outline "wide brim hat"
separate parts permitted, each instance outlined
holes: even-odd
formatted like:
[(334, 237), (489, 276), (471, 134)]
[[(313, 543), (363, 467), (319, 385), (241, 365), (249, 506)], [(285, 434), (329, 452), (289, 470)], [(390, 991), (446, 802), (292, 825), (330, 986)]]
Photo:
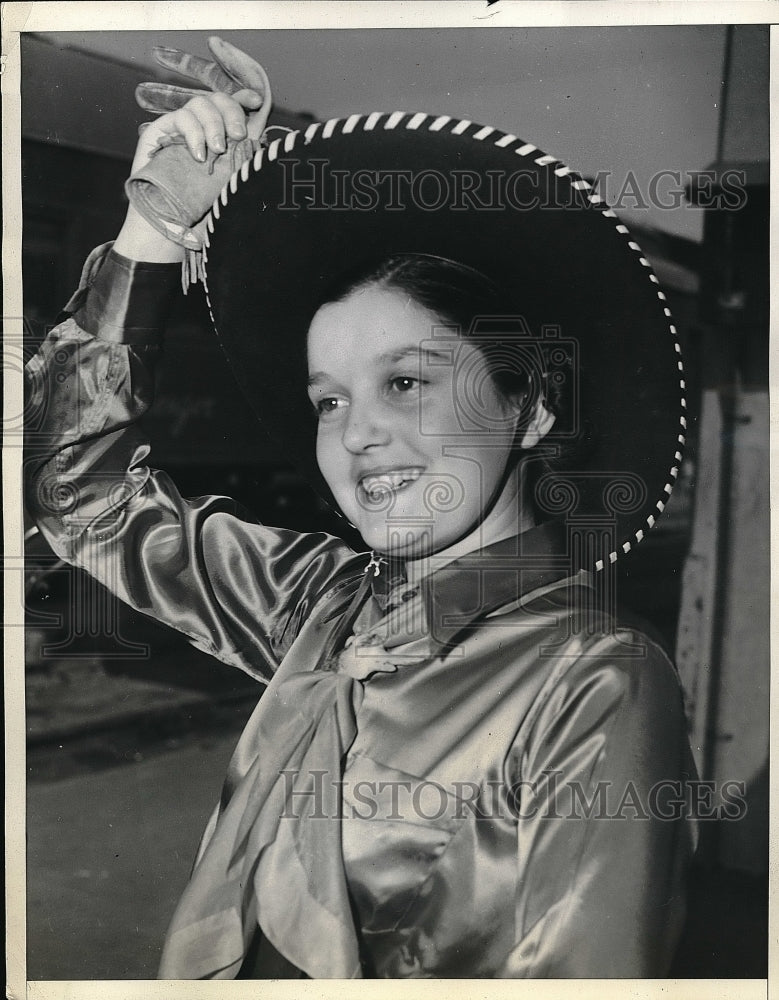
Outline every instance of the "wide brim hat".
[[(311, 319), (334, 284), (365, 261), (405, 253), (433, 255), (471, 266), (516, 293), (534, 337), (557, 338), (584, 377), (576, 382), (576, 406), (591, 428), (592, 446), (580, 465), (542, 477), (535, 494), (542, 518), (562, 518), (591, 541), (581, 563), (600, 569), (639, 543), (664, 508), (677, 477), (686, 426), (683, 371), (676, 327), (655, 273), (628, 230), (585, 179), (531, 143), (501, 130), (450, 117), (394, 112), (335, 119), (284, 135), (246, 161), (223, 189), (208, 218), (205, 260), (206, 292), (213, 322), (236, 378), (260, 422), (323, 496), (332, 499), (315, 458), (316, 418), (307, 396), (306, 336)], [(564, 443), (572, 427), (554, 427), (545, 444)]]

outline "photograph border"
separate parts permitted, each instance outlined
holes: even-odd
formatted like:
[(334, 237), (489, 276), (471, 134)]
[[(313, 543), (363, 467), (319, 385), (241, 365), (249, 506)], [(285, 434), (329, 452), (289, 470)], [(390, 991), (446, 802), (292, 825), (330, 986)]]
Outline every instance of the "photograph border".
[[(551, 27), (690, 24), (771, 24), (779, 9), (767, 0), (743, 2), (650, 2), (572, 0), (467, 2), (342, 2), (338, 0), (221, 3), (207, 1), (196, 4), (176, 2), (83, 3), (79, 2), (4, 3), (2, 12), (3, 278), (4, 316), (22, 318), (21, 257), (21, 101), (20, 32), (57, 31), (185, 30), (362, 28), (485, 27)], [(23, 569), (20, 448), (4, 448), (3, 479), (5, 600), (4, 604), (6, 795), (6, 941), (8, 996), (55, 1000), (115, 997), (119, 1000), (167, 998), (257, 997), (257, 982), (213, 982), (144, 980), (56, 982), (26, 981), (25, 752), (23, 606), (20, 583)], [(776, 972), (776, 949), (770, 948), (768, 980), (603, 980), (525, 981), (520, 989), (526, 997), (611, 997), (746, 1000), (771, 994)], [(484, 983), (478, 980), (347, 982), (265, 982), (261, 988), (263, 997), (386, 996), (444, 997), (458, 996), (513, 997), (519, 988), (511, 981)], [(20, 367), (10, 362), (4, 365), (4, 417), (21, 412), (22, 383)], [(777, 205), (771, 204), (771, 288), (779, 287), (776, 241)], [(771, 112), (779, 92), (776, 50), (778, 29), (771, 27)], [(772, 432), (770, 447), (772, 510), (777, 483), (777, 445)], [(770, 775), (771, 831), (777, 830), (777, 776)], [(771, 180), (774, 187), (779, 138), (771, 128)], [(6, 338), (22, 338), (22, 319), (5, 321)], [(776, 632), (775, 608), (779, 606), (779, 589), (772, 574), (772, 639)], [(777, 346), (771, 342), (769, 387), (776, 386)], [(775, 885), (771, 881), (769, 931), (775, 933)], [(771, 398), (771, 428), (777, 427), (777, 401)], [(777, 526), (772, 517), (772, 559), (777, 550)], [(771, 685), (771, 718), (775, 708), (776, 691)], [(776, 853), (772, 848), (769, 871), (775, 871)]]

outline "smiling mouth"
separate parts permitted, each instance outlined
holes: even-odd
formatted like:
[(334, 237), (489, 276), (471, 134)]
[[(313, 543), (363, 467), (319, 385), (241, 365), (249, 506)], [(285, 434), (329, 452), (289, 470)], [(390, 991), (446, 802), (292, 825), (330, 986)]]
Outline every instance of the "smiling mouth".
[(369, 474), (362, 477), (359, 482), (360, 487), (371, 500), (379, 500), (390, 494), (396, 493), (406, 488), (418, 480), (423, 472), (421, 468), (403, 468), (376, 474)]

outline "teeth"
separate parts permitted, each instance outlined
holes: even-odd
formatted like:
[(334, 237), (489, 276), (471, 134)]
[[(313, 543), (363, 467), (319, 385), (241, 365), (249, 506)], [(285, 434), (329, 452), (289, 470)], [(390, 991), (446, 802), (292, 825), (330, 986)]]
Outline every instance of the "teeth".
[(409, 469), (396, 472), (363, 477), (362, 482), (363, 489), (370, 494), (380, 494), (399, 489), (402, 485), (419, 480), (421, 470)]

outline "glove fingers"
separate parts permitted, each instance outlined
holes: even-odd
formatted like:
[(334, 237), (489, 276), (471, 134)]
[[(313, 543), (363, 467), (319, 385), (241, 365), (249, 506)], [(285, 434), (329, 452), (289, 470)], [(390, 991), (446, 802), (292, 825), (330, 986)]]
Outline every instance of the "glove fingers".
[(144, 82), (137, 86), (135, 93), (136, 100), (140, 107), (146, 111), (157, 114), (162, 114), (180, 109), (192, 98), (204, 94), (206, 91), (156, 82)]
[(200, 82), (214, 92), (223, 92), (233, 95), (239, 88), (233, 78), (229, 75), (216, 63), (180, 50), (163, 46), (157, 46), (152, 49), (156, 60), (161, 66)]
[(270, 97), (270, 86), (267, 75), (261, 65), (241, 50), (217, 36), (210, 36), (208, 40), (208, 47), (222, 68), (239, 87), (257, 91), (268, 103)]

